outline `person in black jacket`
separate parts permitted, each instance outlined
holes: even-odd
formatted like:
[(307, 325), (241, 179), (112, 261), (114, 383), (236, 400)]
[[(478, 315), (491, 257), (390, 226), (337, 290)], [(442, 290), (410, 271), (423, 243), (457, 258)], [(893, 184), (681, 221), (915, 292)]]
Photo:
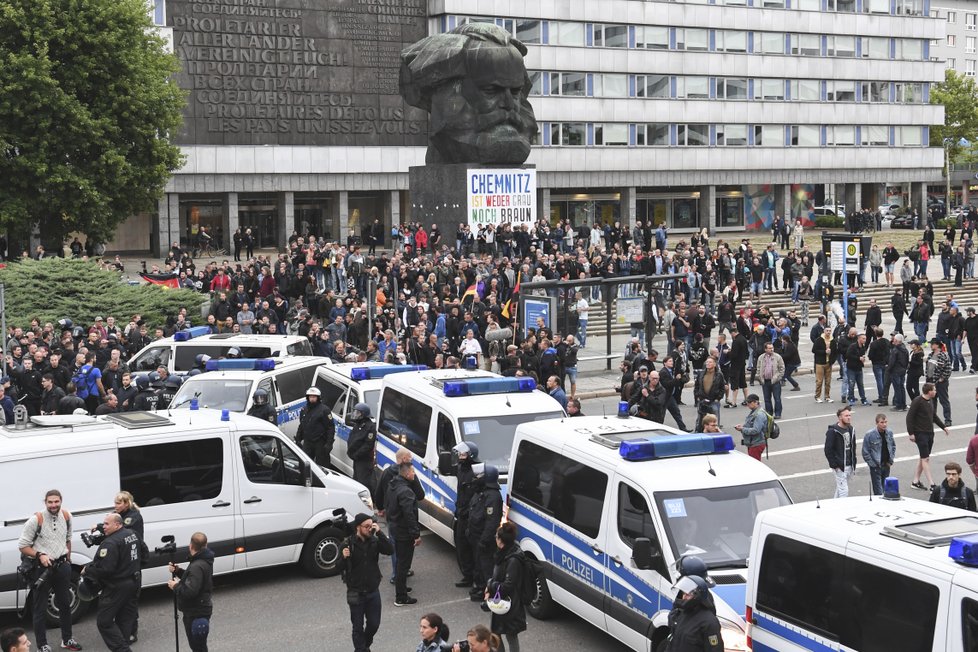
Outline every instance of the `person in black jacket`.
[(123, 520), (118, 513), (110, 513), (105, 516), (102, 524), (105, 537), (94, 556), (94, 560), (82, 569), (82, 576), (87, 580), (93, 580), (100, 583), (102, 587), (99, 599), (97, 621), (98, 629), (107, 647), (115, 652), (130, 652), (129, 640), (136, 617), (136, 597), (140, 581), (139, 545), (136, 535), (123, 526)]
[(189, 547), (190, 557), (186, 570), (170, 562), (169, 569), (173, 577), (166, 585), (174, 592), (179, 610), (183, 613), (183, 619), (185, 630), (192, 652), (208, 652), (207, 641), (213, 609), (212, 601), (213, 583), (213, 561), (216, 555), (207, 545), (207, 536), (201, 532), (196, 532), (191, 537)]
[(888, 355), (887, 362), (886, 377), (893, 389), (893, 411), (907, 411), (906, 387), (906, 376), (910, 361), (910, 355), (904, 343), (903, 334), (895, 333), (892, 338), (892, 343)]
[(895, 322), (894, 332), (903, 334), (902, 326), (902, 322), (907, 313), (906, 303), (902, 295), (902, 290), (898, 287), (891, 298), (891, 309)]
[(491, 599), (498, 593), (502, 599), (510, 599), (510, 610), (505, 614), (495, 614), (491, 616), (490, 628), (492, 632), (505, 638), (506, 650), (518, 652), (520, 648), (517, 636), (527, 628), (526, 612), (522, 594), (525, 568), (524, 553), (516, 541), (518, 533), (517, 526), (509, 521), (499, 526), (495, 533), (495, 546), (493, 571), (485, 589), (485, 600)]
[(952, 506), (974, 512), (978, 511), (974, 492), (966, 486), (961, 477), (962, 468), (957, 462), (949, 462), (945, 464), (946, 479), (938, 486), (932, 488), (929, 502)]
[[(395, 452), (394, 462), (383, 469), (374, 492), (373, 499), (379, 516), (386, 516), (385, 507), (387, 492), (393, 479), (398, 476), (401, 464), (412, 464), (412, 452), (406, 448), (402, 447)], [(415, 476), (411, 486), (419, 502), (425, 499), (425, 492), (420, 480)], [(396, 573), (396, 562), (397, 556), (396, 551), (391, 555), (392, 567), (390, 583), (394, 585)], [(413, 571), (408, 569), (408, 577), (413, 576)]]
[(878, 397), (873, 402), (885, 407), (888, 403), (888, 391), (890, 383), (887, 368), (891, 346), (890, 341), (883, 337), (883, 332), (881, 328), (875, 328), (874, 337), (868, 348), (867, 357), (871, 363), (877, 390)]
[(398, 465), (398, 475), (392, 479), (385, 496), (385, 508), (390, 534), (393, 539), (396, 559), (395, 590), (395, 606), (403, 606), (417, 603), (417, 599), (408, 595), (407, 579), (413, 558), (415, 548), (421, 544), (418, 508), (418, 498), (412, 486), (415, 480), (415, 473), (413, 465), (409, 463)]
[(368, 652), (380, 625), (382, 606), (379, 588), (381, 573), (378, 562), (380, 554), (391, 555), (394, 550), (393, 544), (369, 515), (360, 512), (353, 520), (354, 534), (345, 541), (342, 550), (344, 580), (347, 586), (347, 599), (353, 624), (352, 637), (355, 652)]
[(969, 366), (969, 373), (974, 374), (978, 369), (978, 358), (974, 355), (978, 346), (978, 319), (975, 308), (968, 307), (966, 310), (967, 317), (965, 318), (964, 331), (965, 337), (968, 343), (969, 352), (971, 355), (971, 362)]
[(299, 417), (300, 421), (295, 438), (296, 443), (301, 445), (305, 453), (322, 467), (330, 465), (331, 453), (335, 436), (335, 426), (329, 409), (320, 402), (322, 392), (316, 387), (310, 387), (306, 392), (307, 405), (301, 411)]
[(270, 405), (268, 398), (269, 396), (267, 390), (261, 389), (257, 389), (253, 395), (253, 403), (247, 412), (248, 416), (252, 416), (268, 422), (277, 426), (277, 414), (275, 408)]
[(470, 594), (470, 600), (482, 603), (487, 582), (492, 575), (495, 545), (495, 532), (501, 522), (502, 512), (502, 498), (498, 478), (498, 468), (480, 462), (472, 467), (475, 478), (473, 485), (474, 492), (470, 501), (467, 537), (472, 548), (474, 559), (473, 571), (475, 588)]
[(362, 402), (356, 404), (352, 412), (353, 427), (348, 438), (347, 453), (353, 464), (353, 479), (367, 487), (371, 488), (375, 456), (376, 438), (375, 428), (370, 418), (370, 409), (368, 405)]
[(837, 409), (837, 423), (827, 427), (824, 451), (829, 467), (833, 471), (836, 483), (835, 498), (848, 497), (848, 480), (854, 473), (856, 462), (856, 444), (854, 430), (851, 424), (852, 415), (851, 410), (847, 405)]
[(463, 577), (455, 583), (455, 587), (472, 589), (477, 587), (473, 584), (474, 574), (474, 552), (466, 535), (469, 518), (469, 506), (474, 490), (473, 485), (475, 478), (472, 468), (478, 461), (478, 448), (475, 443), (463, 442), (453, 447), (452, 452), (457, 461), (455, 473), (457, 481), (457, 494), (453, 526), (453, 534), (458, 564)]
[[(136, 535), (139, 543), (140, 561), (142, 566), (148, 561), (149, 550), (144, 540), (144, 523), (142, 515), (131, 493), (127, 491), (119, 491), (114, 498), (114, 510), (123, 520), (123, 525)], [(139, 623), (138, 602), (140, 592), (137, 588), (136, 602), (137, 608), (131, 634), (128, 642), (133, 643), (138, 640), (138, 627)]]
[(674, 608), (670, 611), (668, 619), (670, 634), (665, 648), (666, 652), (721, 652), (724, 648), (720, 625), (710, 591), (708, 581), (697, 575), (687, 575), (680, 578), (675, 587), (678, 592)]

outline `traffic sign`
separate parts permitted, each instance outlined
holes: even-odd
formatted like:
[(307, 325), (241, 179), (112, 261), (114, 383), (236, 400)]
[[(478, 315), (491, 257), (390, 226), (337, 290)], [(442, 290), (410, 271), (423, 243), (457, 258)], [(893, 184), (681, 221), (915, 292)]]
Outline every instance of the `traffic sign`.
[(831, 266), (833, 271), (842, 272), (844, 266), (847, 273), (858, 273), (860, 266), (860, 241), (833, 241), (831, 244)]

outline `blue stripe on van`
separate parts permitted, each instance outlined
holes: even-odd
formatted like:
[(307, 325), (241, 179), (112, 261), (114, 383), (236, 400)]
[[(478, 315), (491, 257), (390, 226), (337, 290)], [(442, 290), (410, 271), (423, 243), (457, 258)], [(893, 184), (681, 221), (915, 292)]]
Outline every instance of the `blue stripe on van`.
[(300, 419), (301, 410), (308, 404), (304, 398), (289, 404), (277, 407), (276, 412), (277, 425), (281, 425), (287, 422)]
[[(809, 635), (795, 631), (784, 625), (770, 618), (759, 613), (755, 610), (753, 614), (754, 618), (753, 631), (762, 630), (787, 641), (803, 649), (815, 652), (838, 652), (841, 648), (840, 644), (830, 645), (826, 644)], [(755, 651), (759, 649), (755, 639), (754, 644)]]

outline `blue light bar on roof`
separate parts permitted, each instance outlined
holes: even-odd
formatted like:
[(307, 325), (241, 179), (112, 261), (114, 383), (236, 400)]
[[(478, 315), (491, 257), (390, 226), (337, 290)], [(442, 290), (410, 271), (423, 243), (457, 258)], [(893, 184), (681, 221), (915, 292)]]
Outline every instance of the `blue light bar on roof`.
[(953, 538), (950, 544), (948, 556), (954, 561), (961, 564), (974, 567), (978, 567), (978, 535), (973, 534)]
[(455, 397), (516, 392), (533, 392), (536, 388), (536, 383), (534, 379), (529, 377), (522, 377), (518, 378), (482, 378), (463, 380), (448, 381), (444, 383), (443, 392), (446, 397)]
[(351, 380), (359, 382), (374, 379), (380, 379), (388, 375), (392, 374), (415, 371), (422, 371), (427, 370), (427, 365), (387, 365), (383, 366), (363, 367), (353, 367), (350, 374)]
[(237, 358), (239, 359), (208, 360), (205, 365), (207, 371), (251, 370), (264, 371), (271, 371), (275, 369), (275, 360), (269, 359)]
[(638, 461), (706, 454), (723, 453), (734, 450), (734, 441), (730, 434), (694, 434), (670, 436), (659, 436), (643, 440), (624, 441), (620, 444), (619, 453), (622, 458), (629, 461)]
[(198, 327), (192, 327), (174, 333), (173, 338), (175, 342), (181, 342), (188, 341), (194, 338), (209, 334), (210, 334), (210, 328), (206, 326), (202, 326)]

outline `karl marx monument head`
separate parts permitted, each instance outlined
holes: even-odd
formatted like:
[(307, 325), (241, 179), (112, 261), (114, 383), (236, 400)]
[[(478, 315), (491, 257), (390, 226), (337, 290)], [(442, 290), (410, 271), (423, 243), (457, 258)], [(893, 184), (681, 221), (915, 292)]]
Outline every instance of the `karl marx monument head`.
[(523, 60), (527, 51), (525, 46), (501, 28), (488, 23), (470, 23), (443, 34), (430, 36), (404, 49), (401, 54), (400, 91), (407, 103), (430, 112), (429, 145), (426, 157), (427, 164), (443, 163), (522, 164), (530, 154), (530, 142), (538, 129), (532, 108), (527, 99), (531, 86)]

